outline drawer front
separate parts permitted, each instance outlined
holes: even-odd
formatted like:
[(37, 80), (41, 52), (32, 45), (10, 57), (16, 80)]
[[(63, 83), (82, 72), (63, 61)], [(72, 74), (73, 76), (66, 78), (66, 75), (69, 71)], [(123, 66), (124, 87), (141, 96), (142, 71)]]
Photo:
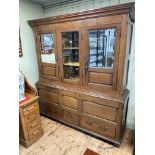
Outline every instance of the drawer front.
[(50, 108), (50, 115), (54, 116), (55, 117), (60, 119), (61, 117), (62, 119), (62, 109), (59, 108), (53, 105), (51, 105)]
[(58, 93), (48, 91), (41, 89), (40, 88), (39, 93), (40, 98), (46, 101), (53, 102), (59, 104), (59, 97)]
[(35, 111), (31, 113), (26, 116), (25, 117), (25, 123), (27, 124), (32, 121), (38, 118), (39, 116), (39, 110), (38, 109), (36, 110)]
[(31, 122), (27, 125), (27, 129), (29, 137), (30, 138), (32, 138), (35, 134), (39, 133), (37, 131), (41, 129), (40, 119), (39, 118), (35, 120), (36, 121)]
[(37, 110), (38, 110), (38, 103), (36, 102), (33, 103), (27, 106), (22, 109), (24, 116), (25, 116)]
[(78, 121), (79, 119), (78, 115), (72, 113), (67, 111), (63, 111), (63, 119), (68, 122), (73, 124), (78, 125)]
[(90, 114), (91, 115), (106, 119), (116, 122), (117, 120), (117, 109), (115, 108), (113, 108), (105, 106), (100, 105), (87, 101), (83, 101), (83, 112), (86, 113)]
[(113, 125), (108, 123), (107, 125), (107, 123), (95, 120), (92, 118), (93, 119), (82, 117), (80, 119), (80, 123), (81, 127), (85, 127), (83, 128), (88, 129), (101, 135), (110, 137), (111, 138), (115, 138), (116, 132), (116, 127)]
[(78, 99), (76, 99), (76, 98), (64, 95), (62, 97), (62, 102), (64, 106), (77, 110), (78, 108)]
[(43, 134), (43, 132), (41, 128), (39, 128), (37, 129), (30, 134), (29, 135), (29, 139), (32, 139), (36, 137), (36, 138)]
[(40, 103), (40, 108), (41, 112), (50, 116), (53, 116), (58, 118), (62, 118), (62, 109), (61, 109), (58, 107), (52, 104), (48, 103)]

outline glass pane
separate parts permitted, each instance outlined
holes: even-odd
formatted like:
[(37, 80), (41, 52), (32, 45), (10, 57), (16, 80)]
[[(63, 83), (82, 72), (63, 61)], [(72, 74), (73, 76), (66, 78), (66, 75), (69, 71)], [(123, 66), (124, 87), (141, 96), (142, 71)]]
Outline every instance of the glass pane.
[(89, 61), (89, 67), (107, 68), (113, 68), (114, 58), (114, 51), (115, 37), (115, 33), (116, 29), (114, 28), (110, 28), (112, 29), (101, 29), (93, 30), (89, 31), (89, 51), (90, 49), (89, 56), (90, 56)]
[(54, 46), (54, 42), (53, 33), (48, 33), (44, 34), (41, 34), (41, 56), (42, 62), (49, 63), (56, 63), (55, 58)]
[(79, 80), (79, 48), (79, 44), (78, 40), (79, 36), (78, 32), (63, 32), (62, 35), (62, 44), (63, 60), (64, 77), (66, 79)]

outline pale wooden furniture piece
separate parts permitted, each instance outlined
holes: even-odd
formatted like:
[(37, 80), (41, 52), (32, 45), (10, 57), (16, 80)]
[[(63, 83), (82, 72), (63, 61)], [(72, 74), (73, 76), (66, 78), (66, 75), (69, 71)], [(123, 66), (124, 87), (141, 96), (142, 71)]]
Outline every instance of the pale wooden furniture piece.
[(81, 12), (65, 15), (28, 21), (30, 25), (33, 29), (35, 37), (39, 72), (40, 77), (37, 86), (40, 98), (39, 97), (40, 110), (42, 114), (72, 127), (109, 141), (117, 145), (120, 145), (126, 122), (127, 110), (129, 98), (129, 91), (127, 88), (129, 64), (130, 62), (130, 53), (132, 32), (132, 28), (134, 20), (133, 7), (134, 9), (134, 3), (130, 3), (128, 4)]
[(26, 147), (26, 148), (33, 144), (36, 141), (43, 135), (43, 131), (41, 126), (40, 115), (38, 101), (39, 96), (37, 96), (37, 94), (36, 90), (29, 85), (26, 79), (25, 82), (25, 86), (26, 96), (29, 96), (30, 98), (30, 99), (19, 104), (19, 139), (20, 143)]

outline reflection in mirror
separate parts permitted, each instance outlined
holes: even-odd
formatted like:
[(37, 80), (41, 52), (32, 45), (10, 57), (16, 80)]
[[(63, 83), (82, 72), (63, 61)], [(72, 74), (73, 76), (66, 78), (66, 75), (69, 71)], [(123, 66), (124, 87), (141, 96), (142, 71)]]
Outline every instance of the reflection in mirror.
[(53, 33), (48, 33), (44, 34), (41, 34), (41, 56), (42, 62), (49, 63), (56, 63), (55, 57), (54, 46), (54, 42)]
[(114, 50), (115, 38), (115, 34), (116, 28), (113, 28), (109, 29), (98, 29), (89, 31), (89, 57), (90, 55), (89, 62), (89, 67), (106, 68), (113, 68), (114, 58)]

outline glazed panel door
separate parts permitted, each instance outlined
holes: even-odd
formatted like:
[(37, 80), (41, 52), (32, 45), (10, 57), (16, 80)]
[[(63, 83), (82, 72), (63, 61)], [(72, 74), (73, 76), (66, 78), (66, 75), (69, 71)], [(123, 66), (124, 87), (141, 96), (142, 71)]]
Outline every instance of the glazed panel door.
[(98, 88), (100, 89), (105, 88), (109, 88), (116, 89), (117, 85), (117, 68), (118, 60), (120, 32), (120, 26), (116, 24), (106, 25), (105, 23), (105, 25), (93, 27), (88, 27), (84, 29), (84, 40), (86, 44), (85, 49), (86, 49), (85, 62), (85, 72), (84, 70), (85, 76), (85, 84), (86, 86), (90, 86), (94, 88)]
[(38, 60), (40, 61), (38, 61), (40, 73), (40, 77), (42, 78), (46, 78), (54, 80), (58, 80), (58, 61), (56, 41), (56, 34), (54, 30), (43, 30), (45, 31), (41, 31), (37, 32), (37, 44)]
[(69, 83), (80, 84), (82, 80), (81, 79), (81, 38), (81, 33), (80, 29), (75, 29), (70, 28), (66, 29), (63, 29), (59, 31), (59, 39), (58, 39), (60, 44), (59, 49), (60, 52), (59, 52), (61, 60), (61, 81), (67, 83)]

